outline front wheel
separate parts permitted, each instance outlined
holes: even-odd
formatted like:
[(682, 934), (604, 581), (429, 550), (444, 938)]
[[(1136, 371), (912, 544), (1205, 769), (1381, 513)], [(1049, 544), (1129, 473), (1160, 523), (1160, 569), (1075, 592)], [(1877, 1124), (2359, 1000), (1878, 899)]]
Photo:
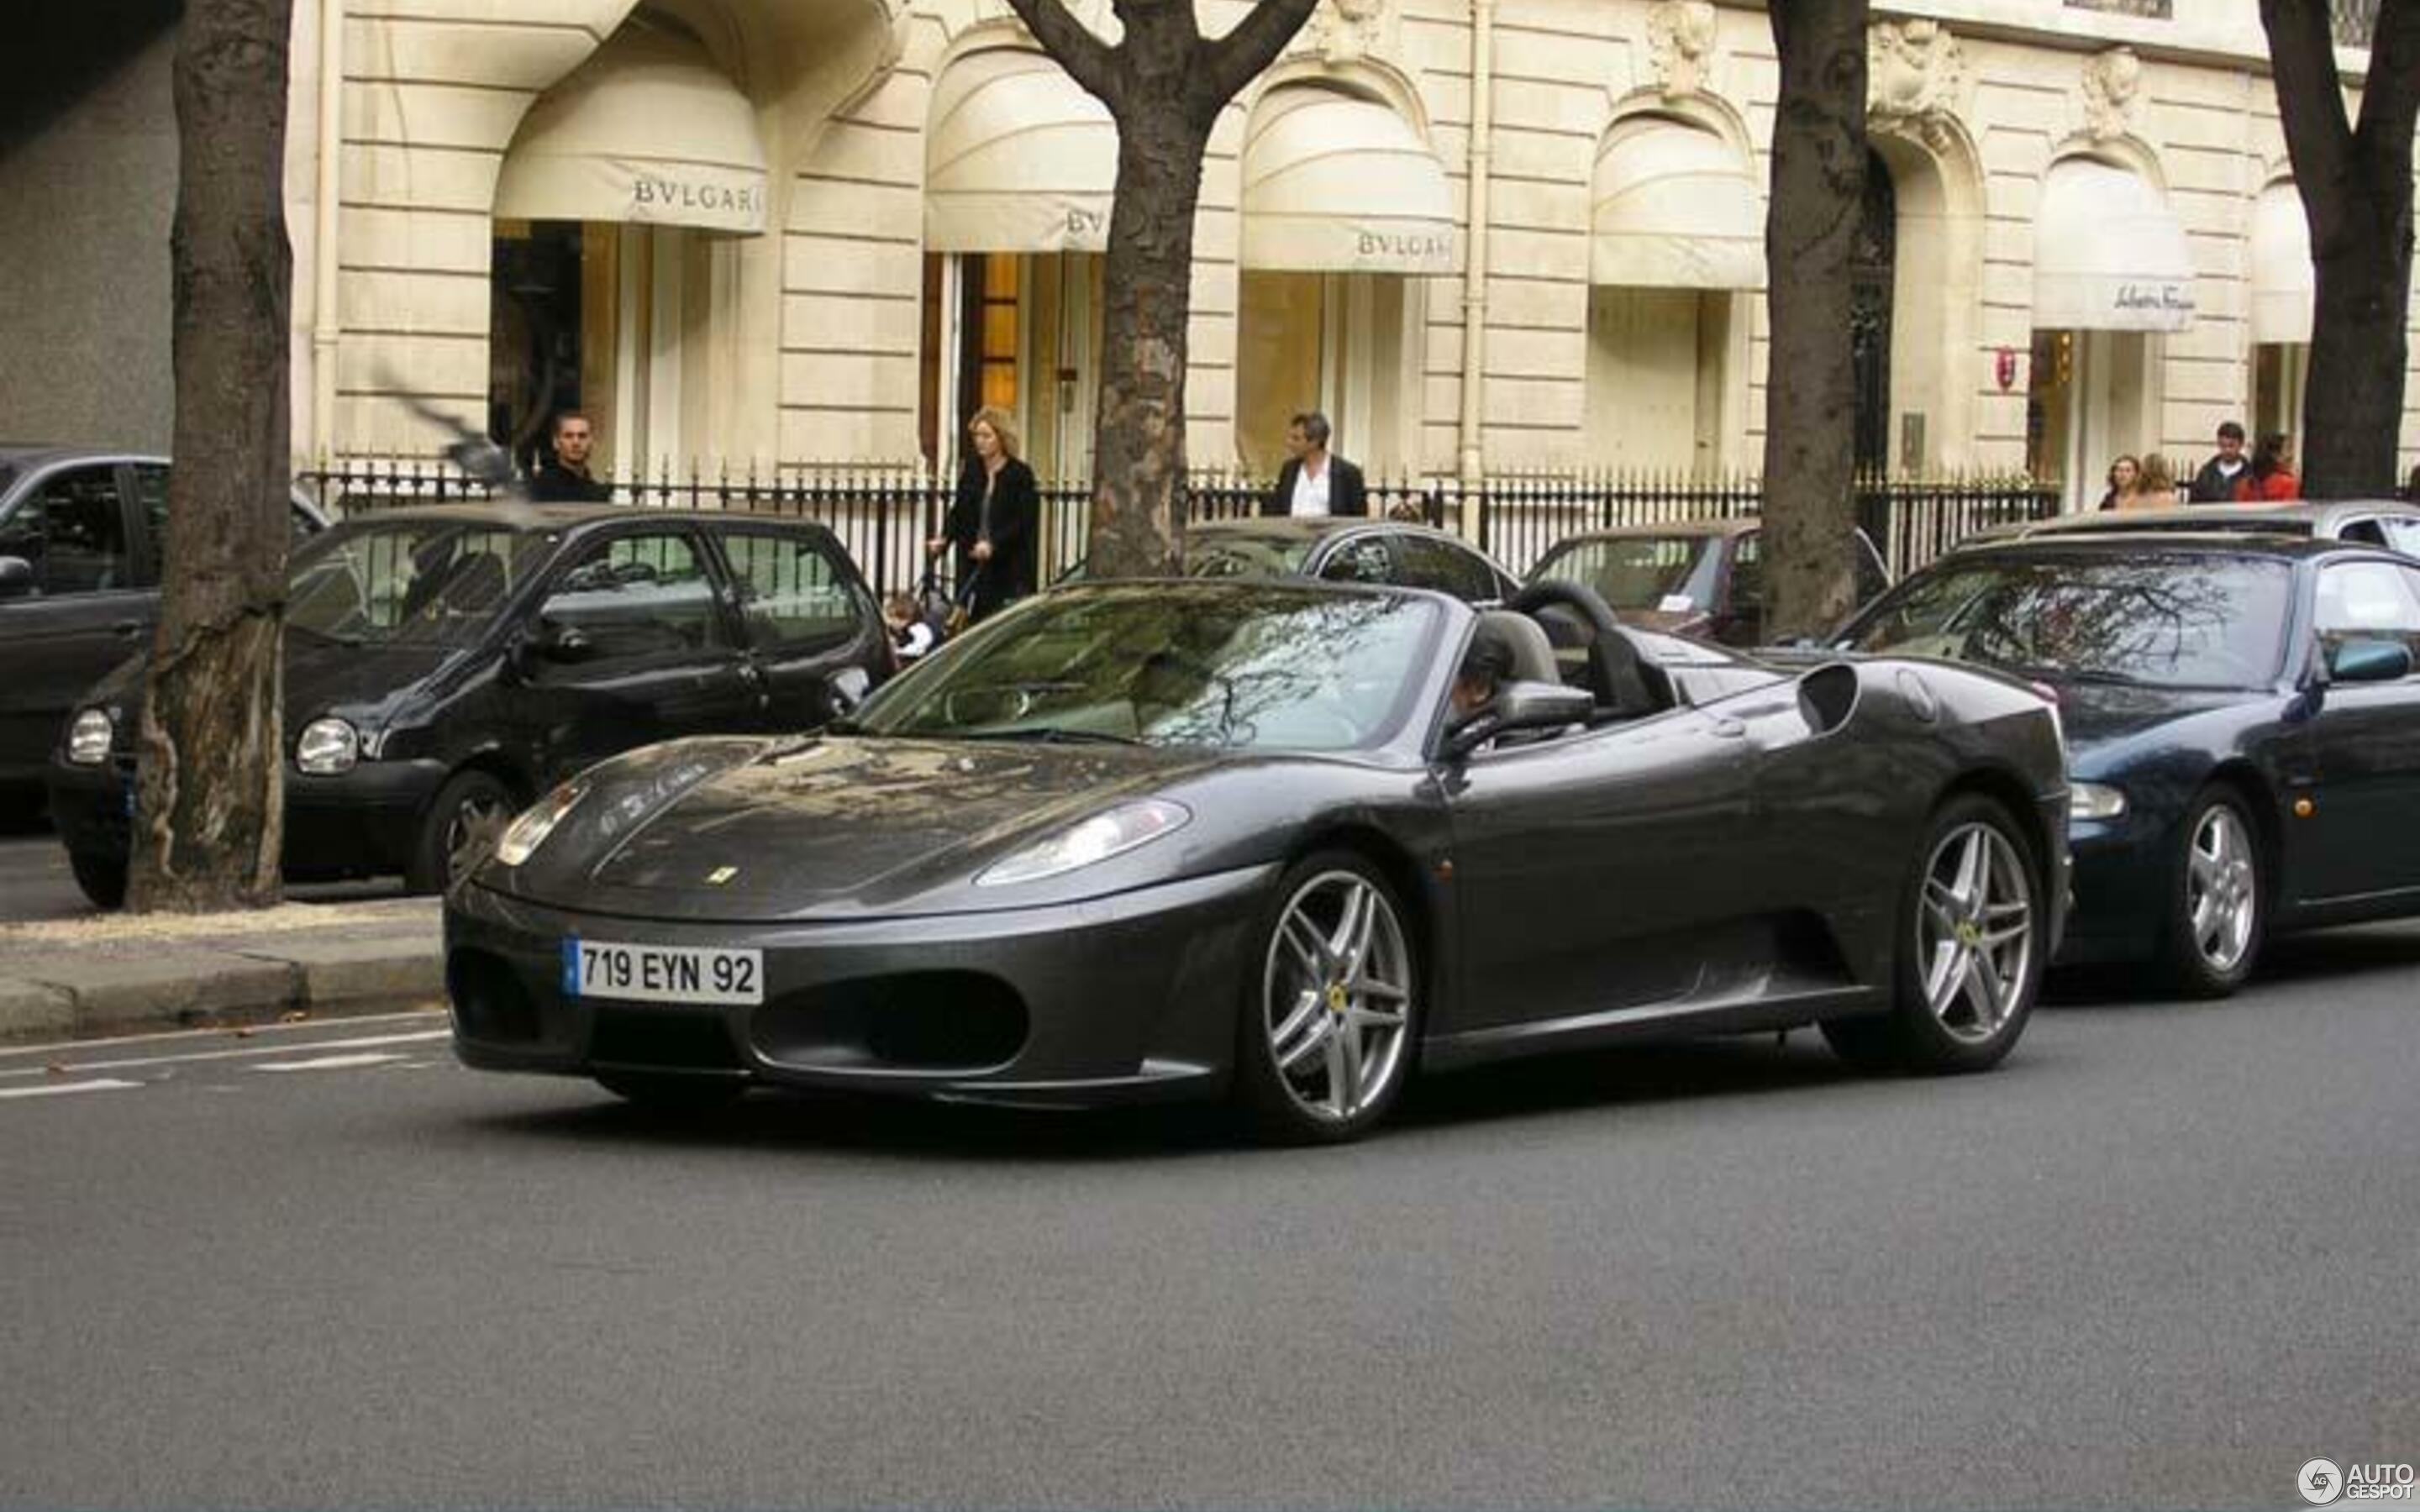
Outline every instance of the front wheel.
[(1884, 1015), (1824, 1022), (1821, 1028), (1837, 1052), (1852, 1061), (1894, 1069), (1939, 1072), (1976, 1071), (1994, 1065), (2014, 1046), (2039, 995), (2043, 966), (2040, 875), (2027, 841), (2003, 805), (1971, 794), (1944, 804), (1930, 825), (1900, 902), (1900, 933), (1891, 1010)]
[(104, 911), (114, 911), (123, 907), (129, 885), (129, 866), (127, 860), (70, 851), (69, 858), (71, 872), (78, 887), (95, 907)]
[(1247, 987), (1237, 1045), (1237, 1099), (1250, 1130), (1264, 1141), (1292, 1144), (1341, 1143), (1360, 1136), (1387, 1115), (1408, 1078), (1419, 1020), (1418, 961), (1392, 889), (1373, 866), (1351, 853), (1332, 852), (1309, 856), (1283, 874), (1261, 931), (1260, 970)]
[(2212, 787), (2198, 795), (2180, 827), (2180, 843), (2172, 864), (2164, 922), (2162, 962), (2169, 985), (2191, 996), (2220, 997), (2234, 993), (2251, 974), (2262, 943), (2265, 922), (2261, 858), (2250, 815), (2242, 799), (2229, 788)]
[(457, 772), (440, 789), (423, 817), (406, 876), (407, 887), (414, 892), (443, 892), (490, 855), (519, 808), (517, 796), (502, 779), (487, 771), (473, 769)]

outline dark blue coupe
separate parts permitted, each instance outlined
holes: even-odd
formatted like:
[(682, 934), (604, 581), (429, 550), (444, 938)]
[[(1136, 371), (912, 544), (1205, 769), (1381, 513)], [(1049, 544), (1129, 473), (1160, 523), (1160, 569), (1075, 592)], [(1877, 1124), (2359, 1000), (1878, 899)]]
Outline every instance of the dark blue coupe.
[(1842, 648), (1994, 665), (2056, 689), (2070, 744), (2075, 908), (2062, 960), (2150, 960), (2185, 993), (2223, 995), (2246, 979), (2269, 933), (2420, 913), (2420, 561), (2342, 541), (2244, 534), (2104, 533), (1962, 550), (1908, 579), (1844, 626)]

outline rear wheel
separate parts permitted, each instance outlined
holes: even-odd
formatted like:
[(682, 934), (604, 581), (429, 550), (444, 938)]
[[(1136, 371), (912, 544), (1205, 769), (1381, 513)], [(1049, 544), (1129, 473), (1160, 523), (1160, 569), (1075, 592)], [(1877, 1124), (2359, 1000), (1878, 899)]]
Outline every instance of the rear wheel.
[(1336, 1143), (1359, 1137), (1387, 1115), (1408, 1078), (1419, 1026), (1418, 961), (1391, 887), (1371, 864), (1351, 853), (1330, 852), (1312, 856), (1287, 870), (1261, 932), (1261, 971), (1248, 988), (1237, 1044), (1237, 1101), (1253, 1134), (1266, 1141), (1294, 1144)]
[(746, 1082), (726, 1076), (618, 1072), (598, 1074), (596, 1079), (602, 1088), (639, 1106), (667, 1113), (696, 1113), (721, 1106), (737, 1100), (747, 1089)]
[(126, 859), (70, 851), (70, 867), (75, 881), (89, 902), (101, 910), (113, 911), (123, 907), (128, 887), (129, 871)]
[(1852, 1061), (1894, 1069), (1942, 1072), (1981, 1070), (1994, 1064), (2014, 1046), (2038, 997), (2043, 969), (2039, 871), (2024, 835), (2003, 805), (1976, 794), (1955, 797), (1935, 812), (1903, 893), (1892, 1008), (1887, 1014), (1824, 1022), (1821, 1030), (1837, 1052)]
[(488, 771), (470, 769), (457, 773), (442, 785), (424, 815), (406, 878), (408, 887), (414, 892), (442, 892), (490, 855), (520, 806), (517, 796), (503, 779)]
[(2217, 997), (2231, 995), (2249, 977), (2260, 951), (2266, 920), (2261, 856), (2253, 821), (2243, 800), (2230, 788), (2213, 785), (2197, 795), (2183, 823), (2170, 877), (2161, 961), (2168, 984), (2190, 996)]

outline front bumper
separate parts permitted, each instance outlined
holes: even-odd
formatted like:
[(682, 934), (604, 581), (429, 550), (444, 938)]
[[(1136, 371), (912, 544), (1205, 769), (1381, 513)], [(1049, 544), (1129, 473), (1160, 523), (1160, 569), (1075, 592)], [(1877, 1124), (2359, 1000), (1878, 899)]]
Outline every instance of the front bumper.
[[(288, 764), (284, 775), (286, 803), (284, 869), (288, 879), (304, 880), (381, 874), (407, 870), (426, 808), (448, 775), (448, 767), (437, 761), (362, 762), (349, 772), (327, 776), (306, 775)], [(75, 854), (122, 861), (129, 854), (132, 755), (115, 752), (109, 764), (85, 766), (54, 756), (46, 772), (51, 809), (61, 841)]]
[[(474, 1069), (587, 1075), (616, 1072), (675, 1072), (787, 1086), (1037, 1105), (1082, 1105), (1217, 1095), (1229, 1076), (1252, 932), (1274, 868), (1260, 867), (1176, 882), (1091, 902), (1044, 908), (842, 923), (679, 924), (578, 912), (518, 900), (475, 884), (455, 890), (444, 910), (447, 981), (457, 1055)], [(566, 937), (628, 944), (759, 949), (764, 952), (764, 1003), (751, 1006), (673, 1006), (566, 995), (562, 962)]]
[(2077, 820), (2070, 827), (2070, 844), (2073, 872), (2073, 903), (2063, 946), (2055, 959), (2062, 964), (2135, 962), (2154, 958), (2161, 947), (2172, 878), (2166, 835), (2173, 825), (2161, 817), (2131, 812), (2112, 820)]

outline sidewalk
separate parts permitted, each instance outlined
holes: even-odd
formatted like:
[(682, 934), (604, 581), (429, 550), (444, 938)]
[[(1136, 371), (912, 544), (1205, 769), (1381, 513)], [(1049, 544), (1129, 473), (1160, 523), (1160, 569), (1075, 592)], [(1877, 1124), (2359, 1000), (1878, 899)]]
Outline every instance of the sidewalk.
[(398, 1010), (442, 1003), (443, 993), (439, 899), (411, 899), (324, 904), (292, 903), (253, 914), (128, 916), (0, 924), (0, 1042), (90, 1037), (167, 1028), (225, 1026)]

